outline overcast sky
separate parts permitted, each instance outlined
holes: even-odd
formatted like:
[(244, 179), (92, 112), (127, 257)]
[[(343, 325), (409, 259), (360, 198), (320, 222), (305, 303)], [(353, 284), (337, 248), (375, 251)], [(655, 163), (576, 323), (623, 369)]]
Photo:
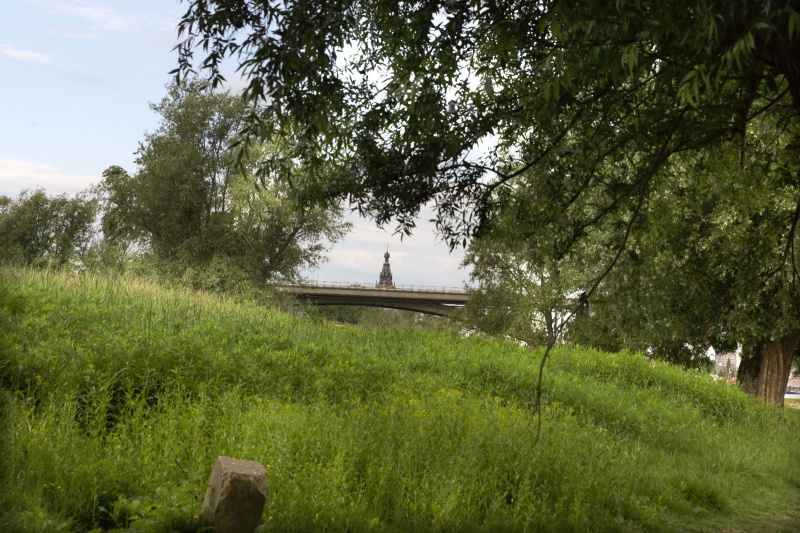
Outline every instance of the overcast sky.
[[(174, 0), (97, 1), (93, 0), (4, 0), (0, 25), (0, 159), (0, 195), (16, 197), (21, 190), (42, 187), (50, 194), (73, 194), (98, 181), (104, 169), (115, 164), (134, 172), (134, 153), (145, 132), (156, 129), (159, 117), (148, 108), (148, 103), (160, 101), (171, 78), (168, 72), (176, 66), (176, 53), (171, 51), (177, 41), (175, 28), (186, 7)], [(372, 282), (377, 280), (388, 243), (395, 283), (413, 285), (462, 286), (468, 273), (458, 268), (463, 253), (450, 254), (423, 215), (413, 236), (402, 239), (369, 223), (354, 216), (355, 230), (331, 250), (329, 263), (307, 276), (322, 281)]]

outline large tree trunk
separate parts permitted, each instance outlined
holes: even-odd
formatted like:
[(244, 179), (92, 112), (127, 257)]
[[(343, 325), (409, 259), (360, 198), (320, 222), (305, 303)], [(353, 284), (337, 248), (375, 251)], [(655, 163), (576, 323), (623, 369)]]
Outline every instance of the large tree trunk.
[(800, 342), (800, 331), (795, 331), (776, 340), (767, 340), (761, 343), (753, 352), (752, 356), (743, 360), (739, 368), (737, 379), (742, 389), (779, 406), (783, 407), (785, 392), (791, 372), (793, 358)]
[(756, 395), (761, 361), (758, 348), (750, 353), (742, 352), (742, 359), (739, 365), (737, 375), (737, 382), (740, 388), (745, 392), (752, 395)]

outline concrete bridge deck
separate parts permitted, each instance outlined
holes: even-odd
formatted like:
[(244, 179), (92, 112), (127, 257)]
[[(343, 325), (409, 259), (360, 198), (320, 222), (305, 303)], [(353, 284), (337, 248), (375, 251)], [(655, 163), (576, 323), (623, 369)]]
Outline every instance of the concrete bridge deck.
[(393, 289), (373, 284), (337, 282), (320, 282), (308, 284), (288, 285), (276, 287), (280, 291), (295, 295), (298, 299), (318, 305), (348, 305), (390, 308), (424, 313), (448, 317), (456, 308), (465, 305), (468, 299), (467, 292), (462, 289), (405, 285), (396, 285)]

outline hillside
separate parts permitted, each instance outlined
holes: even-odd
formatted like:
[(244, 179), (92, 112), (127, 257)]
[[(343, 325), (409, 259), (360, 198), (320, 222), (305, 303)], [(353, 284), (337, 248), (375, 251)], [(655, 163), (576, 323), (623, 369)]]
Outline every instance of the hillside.
[(270, 494), (261, 531), (519, 531), (524, 530), (623, 531), (790, 531), (800, 529), (800, 411), (781, 413), (722, 382), (628, 353), (608, 354), (580, 348), (556, 349), (545, 370), (545, 406), (541, 441), (535, 445), (530, 407), (541, 352), (526, 351), (511, 343), (402, 329), (369, 330), (334, 325), (200, 294), (175, 292), (132, 281), (0, 269), (0, 443), (0, 531), (77, 531), (123, 529), (143, 531), (199, 531), (196, 517), (215, 456), (225, 455), (262, 462), (268, 471)]

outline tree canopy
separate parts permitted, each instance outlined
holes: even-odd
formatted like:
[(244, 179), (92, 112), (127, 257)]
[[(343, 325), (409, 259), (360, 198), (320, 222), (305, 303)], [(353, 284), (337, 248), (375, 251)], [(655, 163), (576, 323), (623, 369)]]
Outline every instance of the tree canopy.
[(798, 279), (795, 252), (800, 205), (800, 1), (720, 2), (689, 0), (675, 2), (441, 1), (396, 3), (383, 1), (255, 3), (238, 0), (191, 1), (180, 25), (178, 77), (188, 75), (196, 63), (217, 84), (224, 58), (234, 57), (247, 82), (246, 98), (264, 103), (263, 113), (249, 117), (243, 135), (256, 140), (278, 136), (297, 138), (295, 155), (311, 170), (293, 184), (305, 200), (322, 202), (346, 197), (381, 224), (394, 218), (408, 231), (422, 204), (434, 204), (439, 229), (452, 246), (489, 231), (509, 210), (532, 263), (591, 258), (597, 275), (583, 287), (590, 298), (615, 286), (650, 302), (663, 297), (664, 307), (637, 316), (653, 330), (655, 317), (682, 317), (691, 327), (667, 320), (676, 345), (687, 344), (708, 328), (748, 346), (758, 370), (750, 374), (760, 395), (779, 403), (800, 334)]
[[(469, 289), (469, 300), (459, 314), (459, 318), (468, 326), (488, 334), (509, 336), (534, 347), (546, 345), (551, 338), (562, 342), (565, 338), (565, 326), (573, 310), (578, 308), (582, 294), (581, 290), (595, 273), (596, 269), (586, 264), (563, 260), (555, 261), (535, 256), (529, 248), (530, 243), (520, 237), (512, 210), (508, 210), (494, 219), (491, 229), (469, 243), (461, 266), (470, 268), (470, 278), (473, 284)], [(586, 313), (589, 307), (582, 306), (579, 312)]]
[[(750, 120), (771, 111), (772, 121), (783, 124), (797, 116), (800, 97), (800, 18), (795, 3), (756, 2), (722, 3), (699, 0), (655, 4), (636, 2), (462, 2), (297, 2), (287, 5), (220, 0), (191, 2), (179, 28), (186, 39), (181, 43), (178, 75), (189, 73), (197, 47), (207, 50), (199, 63), (216, 83), (222, 79), (219, 67), (225, 57), (235, 56), (248, 83), (245, 96), (266, 102), (268, 111), (299, 130), (299, 153), (316, 162), (334, 157), (341, 161), (336, 175), (311, 176), (301, 185), (308, 196), (348, 195), (382, 223), (395, 216), (404, 224), (425, 202), (436, 202), (441, 229), (452, 238), (469, 235), (488, 218), (498, 201), (494, 193), (532, 167), (560, 177), (540, 196), (561, 201), (540, 215), (550, 223), (565, 213), (572, 222), (564, 237), (581, 232), (599, 216), (646, 191), (672, 154), (697, 149), (719, 140), (744, 139)], [(610, 206), (588, 211), (580, 200), (596, 190), (608, 194)], [(247, 132), (260, 136), (271, 134), (271, 128), (253, 119)], [(604, 164), (625, 165), (628, 171), (610, 174), (601, 170)], [(486, 142), (493, 146), (487, 154), (479, 154)]]
[[(340, 207), (300, 209), (293, 200), (287, 184), (266, 176), (258, 184), (252, 170), (260, 158), (279, 156), (287, 148), (274, 141), (254, 147), (247, 160), (238, 159), (235, 147), (239, 128), (246, 114), (251, 111), (242, 99), (227, 93), (211, 91), (206, 83), (193, 80), (171, 85), (162, 101), (150, 107), (162, 117), (160, 128), (146, 135), (137, 154), (138, 169), (133, 175), (118, 166), (109, 167), (99, 188), (105, 206), (101, 226), (108, 245), (150, 253), (163, 269), (199, 288), (228, 290), (251, 282), (298, 278), (301, 269), (322, 262), (327, 246), (342, 237), (350, 226), (342, 220)], [(290, 163), (285, 166), (291, 173), (301, 171)]]
[(93, 225), (97, 212), (97, 202), (84, 194), (78, 194), (73, 199), (65, 195), (48, 196), (44, 190), (38, 189), (33, 191), (23, 191), (16, 200), (0, 195), (0, 248), (3, 252), (0, 261), (36, 267), (61, 267), (79, 264), (91, 246), (95, 233)]

